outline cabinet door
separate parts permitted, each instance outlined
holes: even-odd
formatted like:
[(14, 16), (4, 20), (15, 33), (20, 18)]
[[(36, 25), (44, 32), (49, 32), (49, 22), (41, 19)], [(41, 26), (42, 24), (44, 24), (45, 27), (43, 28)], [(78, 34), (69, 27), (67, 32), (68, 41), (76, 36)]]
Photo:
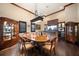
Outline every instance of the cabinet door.
[(77, 29), (78, 35), (77, 34), (78, 37), (78, 41), (79, 39), (79, 23), (78, 26), (78, 31)]
[(3, 26), (1, 22), (0, 23), (0, 41), (4, 40), (3, 39)]
[(78, 34), (77, 30), (78, 32), (78, 26), (76, 24), (75, 29), (75, 34), (76, 38)]

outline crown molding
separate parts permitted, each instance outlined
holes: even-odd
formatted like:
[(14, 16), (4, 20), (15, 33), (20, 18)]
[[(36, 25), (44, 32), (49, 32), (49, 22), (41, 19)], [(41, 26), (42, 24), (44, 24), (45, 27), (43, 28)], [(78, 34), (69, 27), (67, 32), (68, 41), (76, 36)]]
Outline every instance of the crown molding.
[(15, 6), (28, 12), (36, 16), (36, 14), (20, 6), (14, 3), (10, 3), (10, 4)]
[[(57, 11), (49, 14), (48, 15), (44, 15), (44, 17), (47, 17), (60, 12), (65, 10), (65, 8), (71, 5), (76, 4), (74, 3), (70, 3), (66, 5), (65, 5), (63, 9)], [(20, 6), (14, 3), (9, 3), (15, 6), (24, 10), (36, 16), (38, 16), (36, 14)]]
[(70, 3), (66, 5), (65, 5), (63, 9), (57, 11), (47, 15), (44, 16), (47, 17), (60, 12), (65, 10), (65, 8), (71, 5), (76, 4), (74, 3)]

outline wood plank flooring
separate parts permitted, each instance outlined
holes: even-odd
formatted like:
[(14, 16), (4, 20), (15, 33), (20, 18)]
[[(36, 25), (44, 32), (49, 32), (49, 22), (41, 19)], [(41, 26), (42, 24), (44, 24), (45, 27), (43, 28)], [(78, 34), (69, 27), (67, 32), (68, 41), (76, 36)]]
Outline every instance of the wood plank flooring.
[[(64, 41), (59, 41), (56, 46), (55, 53), (56, 51), (56, 56), (79, 56), (79, 46), (74, 45), (70, 43), (68, 43)], [(17, 42), (17, 44), (9, 48), (5, 49), (1, 51), (0, 52), (0, 56), (22, 56), (22, 54), (20, 50), (19, 49), (19, 44)], [(35, 47), (33, 48), (29, 50), (28, 49), (28, 54), (25, 56), (48, 56), (48, 54), (44, 53), (45, 52), (39, 49), (41, 48)]]

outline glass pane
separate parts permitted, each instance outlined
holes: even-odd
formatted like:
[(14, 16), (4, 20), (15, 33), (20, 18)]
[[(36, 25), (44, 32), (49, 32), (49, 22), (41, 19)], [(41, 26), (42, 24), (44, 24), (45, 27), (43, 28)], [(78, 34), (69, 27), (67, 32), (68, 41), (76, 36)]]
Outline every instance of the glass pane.
[(4, 41), (9, 40), (11, 40), (12, 32), (12, 24), (8, 24), (7, 22), (4, 22), (3, 31), (3, 35)]
[(62, 23), (62, 27), (65, 27), (65, 25), (66, 24)]
[(58, 24), (58, 27), (61, 27), (61, 24)]

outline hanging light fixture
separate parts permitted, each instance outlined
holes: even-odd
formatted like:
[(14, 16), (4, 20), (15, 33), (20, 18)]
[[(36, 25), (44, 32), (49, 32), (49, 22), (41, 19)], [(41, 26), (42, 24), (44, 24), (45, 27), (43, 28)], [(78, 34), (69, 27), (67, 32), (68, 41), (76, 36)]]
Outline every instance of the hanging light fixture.
[(35, 7), (35, 14), (36, 14), (35, 18), (30, 21), (32, 22), (39, 22), (43, 21), (43, 16), (40, 16), (38, 12), (38, 4), (36, 2)]
[(35, 3), (35, 10), (36, 18), (38, 15), (38, 10), (37, 3)]

